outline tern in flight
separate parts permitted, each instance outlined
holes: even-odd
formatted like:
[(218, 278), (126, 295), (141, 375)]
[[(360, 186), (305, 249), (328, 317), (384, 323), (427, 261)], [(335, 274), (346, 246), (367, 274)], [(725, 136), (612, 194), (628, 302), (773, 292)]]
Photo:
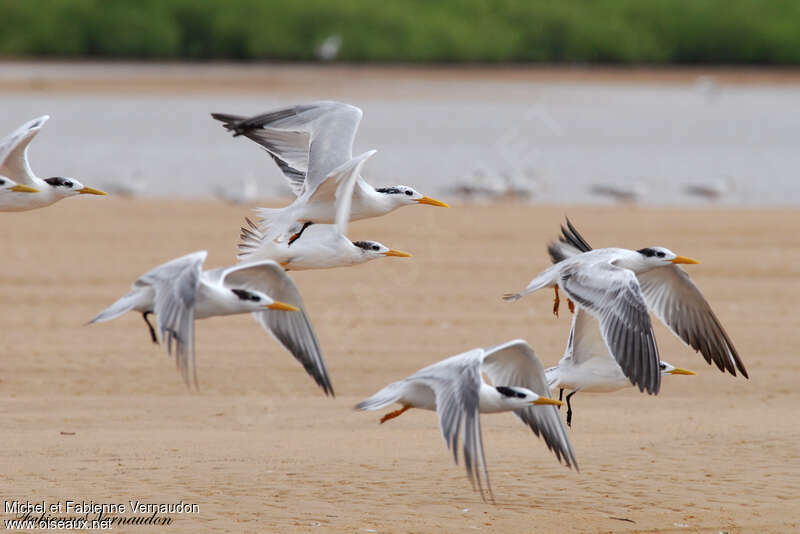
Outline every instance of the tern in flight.
[[(352, 146), (362, 115), (361, 109), (352, 105), (330, 101), (322, 101), (309, 104), (290, 106), (252, 117), (246, 117), (212, 112), (212, 117), (222, 122), (224, 127), (236, 136), (244, 135), (257, 143), (266, 150), (282, 171), (297, 199), (289, 206), (277, 209), (261, 208), (257, 210), (261, 220), (261, 228), (270, 240), (291, 230), (296, 239), (312, 223), (333, 223), (337, 217), (332, 188), (326, 185), (333, 170), (352, 159)], [(384, 215), (403, 206), (418, 204), (449, 207), (444, 203), (426, 196), (407, 186), (399, 185), (390, 187), (374, 188), (359, 175), (354, 188), (349, 220), (357, 220)]]
[[(436, 411), (444, 440), (458, 464), (458, 449), (460, 444), (468, 477), (473, 486), (484, 496), (481, 470), (490, 498), (492, 494), (484, 455), (480, 419), (480, 413), (512, 412), (538, 436), (542, 437), (550, 450), (569, 467), (577, 467), (575, 456), (564, 426), (555, 407), (564, 403), (553, 399), (547, 383), (543, 366), (531, 347), (523, 340), (514, 340), (485, 349), (478, 348), (456, 355), (424, 368), (404, 379), (390, 384), (355, 407), (360, 410), (377, 410), (395, 403), (402, 407), (381, 417), (382, 423), (399, 416), (412, 408)], [(484, 374), (492, 384), (483, 379)]]
[(205, 271), (201, 269), (207, 255), (207, 251), (198, 251), (162, 264), (141, 276), (133, 283), (132, 290), (94, 318), (89, 323), (109, 321), (133, 310), (142, 313), (153, 341), (158, 342), (155, 330), (148, 320), (148, 314), (156, 314), (158, 329), (170, 355), (175, 342), (176, 364), (187, 384), (197, 385), (194, 348), (194, 319), (243, 313), (253, 313), (256, 320), (300, 362), (326, 394), (334, 393), (316, 336), (306, 315), (300, 295), (292, 280), (277, 263), (270, 261), (247, 263)]
[(50, 116), (44, 115), (25, 123), (16, 130), (0, 141), (0, 175), (4, 175), (22, 186), (33, 188), (37, 190), (37, 194), (0, 195), (0, 211), (25, 211), (45, 207), (67, 197), (82, 194), (105, 195), (103, 191), (85, 186), (75, 179), (62, 177), (40, 178), (35, 175), (29, 165), (27, 151), (30, 143)]
[(560, 287), (567, 293), (571, 310), (577, 304), (598, 320), (603, 337), (611, 353), (632, 383), (652, 394), (659, 391), (661, 374), (660, 361), (649, 314), (651, 310), (680, 338), (701, 354), (709, 364), (713, 361), (720, 370), (736, 375), (736, 369), (748, 378), (746, 370), (733, 344), (703, 295), (678, 264), (698, 264), (696, 260), (680, 256), (663, 247), (650, 247), (634, 250), (615, 248), (592, 249), (568, 220), (566, 228), (562, 227), (562, 235), (559, 241), (551, 244), (548, 249), (554, 264), (534, 278), (522, 292), (505, 295), (506, 300), (514, 301), (529, 293), (545, 287), (555, 287), (554, 314), (558, 311)]
[(269, 259), (278, 262), (288, 270), (301, 270), (330, 268), (355, 265), (378, 258), (390, 256), (403, 257), (411, 257), (408, 253), (391, 249), (375, 241), (352, 241), (345, 235), (347, 228), (353, 188), (360, 170), (367, 159), (374, 154), (372, 150), (348, 161), (330, 173), (325, 182), (336, 186), (336, 199), (337, 215), (335, 224), (316, 224), (306, 229), (299, 237), (292, 239), (287, 233), (272, 240), (267, 239), (255, 223), (246, 218), (247, 227), (241, 227), (240, 260), (250, 261), (260, 259)]
[[(572, 413), (571, 399), (577, 392), (598, 393), (612, 392), (633, 386), (610, 353), (601, 332), (598, 320), (579, 306), (574, 315), (565, 353), (557, 365), (546, 369), (545, 373), (549, 387), (554, 391), (559, 389), (559, 400), (561, 400), (565, 389), (572, 391), (566, 396), (567, 410), (566, 424), (571, 427)], [(659, 364), (660, 375), (695, 375), (692, 371), (676, 367), (662, 360)]]

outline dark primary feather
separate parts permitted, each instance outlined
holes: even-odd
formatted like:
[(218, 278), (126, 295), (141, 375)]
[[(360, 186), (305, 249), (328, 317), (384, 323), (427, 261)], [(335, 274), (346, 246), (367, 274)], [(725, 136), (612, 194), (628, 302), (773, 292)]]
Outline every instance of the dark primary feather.
[(362, 115), (361, 109), (338, 102), (323, 101), (304, 105), (291, 106), (248, 118), (222, 114), (211, 114), (216, 119), (222, 121), (227, 129), (254, 141), (267, 151), (283, 173), (294, 193), (299, 196), (305, 192), (313, 191), (333, 169), (352, 158), (352, 143)]
[(747, 379), (748, 374), (735, 347), (707, 301), (685, 271), (676, 265), (656, 268), (638, 276), (644, 297), (648, 305), (659, 318), (683, 341), (701, 354), (708, 363), (713, 362), (722, 372), (727, 371), (735, 376), (737, 368)]
[(562, 235), (558, 237), (558, 242), (551, 242), (548, 247), (548, 252), (554, 264), (560, 262), (574, 254), (588, 252), (593, 249), (572, 224), (568, 217), (566, 220), (567, 227), (561, 226)]
[[(585, 267), (568, 269), (563, 272), (559, 284), (572, 300), (597, 318), (610, 352), (632, 383), (651, 394), (657, 394), (660, 388), (660, 373), (658, 367), (660, 361), (647, 305), (642, 295), (636, 275), (632, 271), (604, 263), (599, 263)], [(616, 280), (610, 287), (606, 282), (610, 279)], [(603, 281), (598, 285), (595, 280)]]
[(234, 137), (242, 135), (259, 144), (270, 156), (288, 180), (294, 192), (298, 194), (302, 189), (305, 181), (307, 170), (307, 154), (296, 161), (296, 155), (289, 157), (285, 155), (287, 147), (298, 146), (309, 146), (309, 136), (307, 132), (275, 129), (270, 128), (273, 124), (292, 117), (311, 108), (307, 106), (294, 106), (247, 118), (235, 115), (216, 113), (211, 114), (214, 119), (221, 121), (226, 129), (234, 133)]
[(253, 317), (299, 362), (326, 394), (334, 396), (334, 391), (328, 373), (321, 348), (304, 306), (301, 295), (291, 279), (276, 262), (266, 261), (253, 264), (241, 264), (227, 270), (222, 282), (226, 287), (231, 286), (256, 290), (269, 295), (273, 298), (300, 308), (299, 312), (288, 312), (280, 310), (268, 310), (252, 313)]
[(567, 217), (566, 220), (568, 230), (561, 226), (563, 239), (570, 244), (583, 252), (587, 252), (593, 249), (579, 233)]

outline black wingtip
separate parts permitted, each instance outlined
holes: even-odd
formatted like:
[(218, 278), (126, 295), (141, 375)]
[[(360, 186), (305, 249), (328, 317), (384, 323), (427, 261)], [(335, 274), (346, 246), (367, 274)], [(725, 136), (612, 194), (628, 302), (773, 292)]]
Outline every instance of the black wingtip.
[(241, 124), (247, 118), (234, 115), (219, 113), (211, 113), (212, 118), (223, 123), (222, 126), (227, 130), (233, 132), (233, 137), (237, 137), (246, 133), (247, 129), (242, 127)]
[(743, 377), (749, 380), (749, 375), (743, 366), (742, 366), (738, 368)]
[(569, 218), (565, 216), (567, 227), (561, 226), (562, 236), (558, 239), (561, 241), (569, 244), (577, 248), (583, 252), (588, 252), (593, 249), (577, 230)]

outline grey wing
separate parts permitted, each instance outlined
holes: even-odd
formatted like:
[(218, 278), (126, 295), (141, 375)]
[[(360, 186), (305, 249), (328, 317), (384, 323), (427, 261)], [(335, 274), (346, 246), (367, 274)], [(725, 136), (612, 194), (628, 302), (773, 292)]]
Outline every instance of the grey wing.
[(605, 341), (601, 333), (599, 321), (589, 313), (582, 307), (578, 306), (574, 315), (566, 352), (566, 356), (570, 357), (575, 365), (579, 365), (594, 358), (607, 358), (612, 361), (614, 360), (610, 353)]
[(154, 309), (162, 339), (166, 340), (168, 354), (172, 354), (173, 342), (175, 346), (176, 364), (188, 386), (192, 383), (197, 386), (194, 340), (194, 305), (203, 263), (207, 255), (207, 251), (199, 251), (166, 263), (148, 272), (136, 281), (140, 284), (149, 284), (155, 290)]
[(24, 185), (30, 185), (34, 182), (30, 178), (33, 174), (28, 162), (27, 153), (28, 146), (50, 116), (45, 115), (24, 123), (16, 130), (0, 141), (0, 175), (5, 175)]
[(651, 310), (681, 339), (701, 354), (710, 365), (712, 361), (719, 369), (736, 375), (736, 368), (747, 378), (748, 374), (735, 347), (705, 298), (683, 269), (676, 265), (655, 268), (638, 276), (644, 297)]
[[(544, 397), (551, 397), (552, 394), (547, 382), (543, 365), (526, 341), (519, 339), (494, 346), (486, 349), (481, 369), (495, 386), (514, 386), (527, 388)], [(532, 406), (524, 409), (514, 410), (514, 414), (530, 427), (536, 436), (541, 436), (550, 450), (569, 467), (573, 466), (578, 469), (576, 459), (566, 430), (555, 406)]]
[(363, 112), (355, 106), (334, 102), (325, 102), (327, 111), (314, 121), (309, 150), (309, 160), (305, 191), (309, 192), (314, 190), (325, 178), (330, 171), (352, 159), (352, 148), (354, 140)]
[(352, 145), (362, 114), (360, 108), (338, 102), (325, 101), (310, 104), (291, 106), (249, 118), (220, 114), (211, 114), (214, 118), (223, 122), (226, 128), (236, 135), (244, 135), (262, 146), (270, 155), (286, 177), (294, 193), (299, 196), (314, 189), (331, 171), (352, 158)]
[(479, 393), (481, 384), (480, 365), (483, 353), (483, 349), (474, 350), (455, 356), (426, 368), (409, 377), (406, 381), (419, 381), (433, 390), (436, 398), (436, 409), (442, 434), (448, 448), (453, 452), (454, 460), (458, 465), (458, 451), (460, 443), (468, 477), (472, 485), (485, 497), (480, 473), (482, 470), (489, 496), (493, 499), (483, 448), (479, 407)]
[(308, 203), (319, 202), (327, 204), (334, 202), (336, 210), (335, 224), (340, 233), (345, 234), (350, 215), (353, 193), (359, 174), (366, 160), (376, 153), (376, 150), (370, 150), (346, 162), (329, 173), (308, 198)]
[(333, 396), (334, 392), (319, 343), (306, 312), (300, 293), (292, 280), (280, 265), (273, 261), (261, 261), (252, 263), (242, 263), (224, 270), (221, 280), (224, 286), (261, 291), (272, 298), (300, 308), (300, 312), (290, 312), (278, 310), (268, 310), (253, 313), (254, 318), (287, 350), (301, 363), (306, 371), (326, 393)]
[(603, 262), (598, 262), (583, 266), (579, 265), (570, 266), (562, 271), (559, 285), (571, 299), (598, 319), (603, 337), (611, 353), (631, 383), (651, 394), (657, 394), (660, 388), (660, 361), (647, 305), (642, 295), (636, 276), (632, 271)]

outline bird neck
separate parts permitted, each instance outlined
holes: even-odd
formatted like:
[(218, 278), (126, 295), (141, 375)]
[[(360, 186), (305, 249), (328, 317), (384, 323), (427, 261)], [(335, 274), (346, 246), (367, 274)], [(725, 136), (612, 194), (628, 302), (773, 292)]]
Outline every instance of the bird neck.
[(619, 256), (611, 263), (618, 267), (628, 269), (638, 274), (652, 269), (653, 267), (645, 262), (643, 257), (639, 252), (623, 249), (617, 249)]
[(397, 195), (382, 193), (377, 191), (371, 186), (365, 182), (359, 182), (356, 187), (361, 187), (365, 195), (369, 200), (368, 204), (372, 207), (376, 215), (381, 215), (392, 211), (398, 208), (402, 205), (399, 201)]
[(494, 387), (482, 382), (479, 392), (479, 411), (482, 413), (496, 413), (510, 411), (517, 408), (516, 406), (511, 406), (508, 400), (508, 398), (498, 392)]
[(199, 319), (217, 316), (245, 313), (253, 310), (244, 309), (242, 302), (233, 292), (228, 289), (217, 284), (209, 283), (201, 278), (198, 287), (195, 300), (195, 318)]
[(363, 249), (355, 245), (350, 241), (348, 240), (349, 245), (346, 250), (350, 257), (350, 261), (352, 265), (368, 262), (380, 256), (375, 256), (370, 254)]

